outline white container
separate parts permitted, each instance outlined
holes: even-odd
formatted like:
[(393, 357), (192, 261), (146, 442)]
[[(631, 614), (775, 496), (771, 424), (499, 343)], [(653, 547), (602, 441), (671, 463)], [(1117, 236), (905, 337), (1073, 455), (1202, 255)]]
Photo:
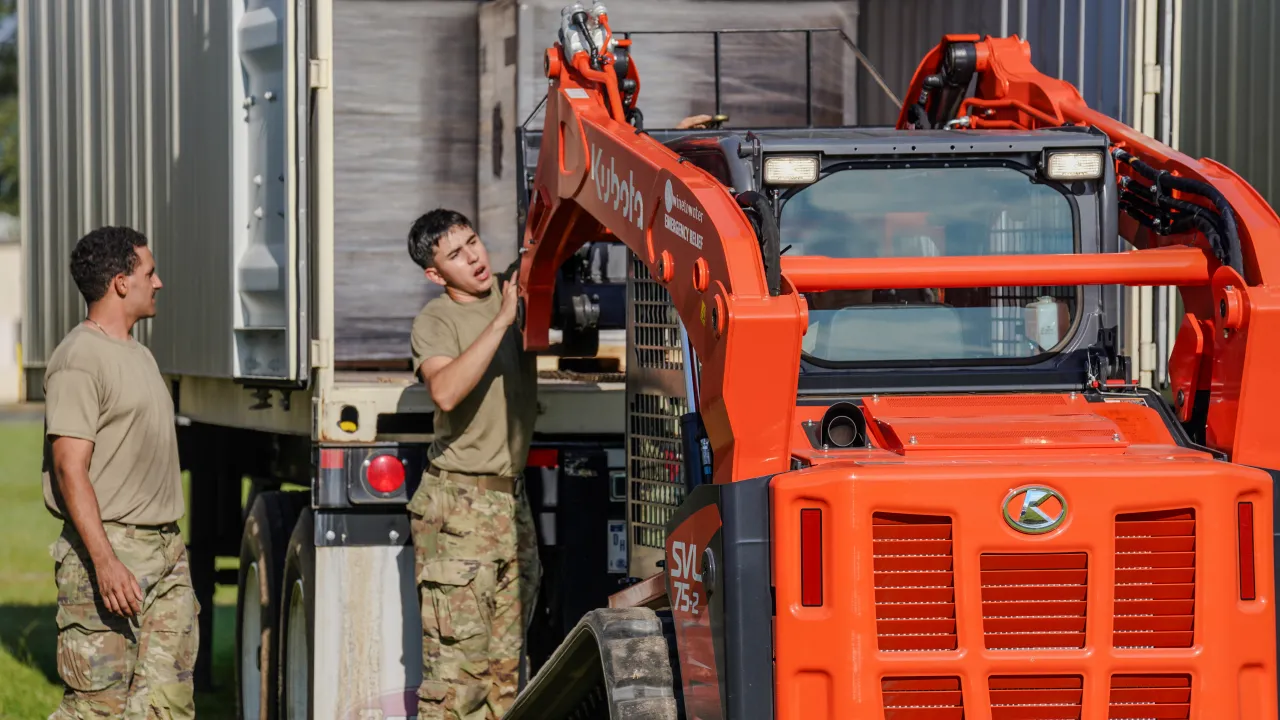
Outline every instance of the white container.
[(1027, 305), (1028, 315), (1031, 325), (1027, 330), (1028, 337), (1036, 343), (1041, 350), (1047, 351), (1056, 346), (1061, 340), (1061, 330), (1059, 320), (1061, 312), (1061, 304), (1055, 299), (1048, 296), (1041, 296), (1034, 302)]

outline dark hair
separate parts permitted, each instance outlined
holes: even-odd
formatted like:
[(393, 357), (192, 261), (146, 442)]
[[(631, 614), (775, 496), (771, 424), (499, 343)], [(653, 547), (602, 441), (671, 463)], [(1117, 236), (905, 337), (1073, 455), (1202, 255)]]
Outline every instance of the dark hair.
[(420, 216), (413, 224), (408, 235), (408, 252), (412, 259), (425, 270), (432, 266), (436, 249), (441, 238), (448, 234), (451, 229), (458, 227), (474, 229), (469, 219), (464, 215), (454, 210), (439, 208)]
[(113, 278), (119, 274), (130, 275), (137, 267), (136, 248), (145, 247), (148, 241), (142, 233), (127, 227), (106, 226), (93, 230), (78, 240), (71, 254), (70, 271), (74, 282), (87, 303), (94, 303), (104, 297)]

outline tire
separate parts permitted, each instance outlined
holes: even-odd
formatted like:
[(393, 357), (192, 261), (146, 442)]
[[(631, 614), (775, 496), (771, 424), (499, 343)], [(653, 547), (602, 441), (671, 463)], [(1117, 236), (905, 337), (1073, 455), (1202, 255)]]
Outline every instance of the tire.
[(315, 566), (314, 519), (310, 509), (304, 509), (300, 514), (286, 551), (281, 588), (279, 662), (279, 719), (284, 720), (310, 720), (314, 685), (313, 651), (315, 600)]
[(304, 492), (277, 492), (257, 494), (245, 519), (241, 544), (236, 613), (236, 717), (240, 720), (276, 720), (277, 689), (276, 652), (280, 591), (287, 542), (298, 515), (307, 502), (308, 494)]

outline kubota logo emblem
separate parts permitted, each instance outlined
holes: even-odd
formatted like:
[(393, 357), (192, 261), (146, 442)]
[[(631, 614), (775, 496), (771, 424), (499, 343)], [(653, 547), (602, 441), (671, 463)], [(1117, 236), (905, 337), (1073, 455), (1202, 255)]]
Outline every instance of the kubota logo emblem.
[(606, 205), (611, 204), (615, 211), (620, 210), (622, 218), (634, 224), (638, 229), (643, 230), (644, 200), (642, 192), (635, 187), (634, 174), (628, 169), (626, 177), (621, 176), (617, 170), (615, 158), (611, 157), (605, 158), (603, 148), (599, 148), (592, 144), (591, 155), (590, 177), (595, 186), (597, 198)]
[(1012, 490), (1004, 500), (1003, 512), (1006, 522), (1017, 531), (1028, 534), (1041, 534), (1049, 532), (1060, 526), (1066, 518), (1068, 509), (1066, 499), (1057, 491), (1045, 486), (1026, 486)]

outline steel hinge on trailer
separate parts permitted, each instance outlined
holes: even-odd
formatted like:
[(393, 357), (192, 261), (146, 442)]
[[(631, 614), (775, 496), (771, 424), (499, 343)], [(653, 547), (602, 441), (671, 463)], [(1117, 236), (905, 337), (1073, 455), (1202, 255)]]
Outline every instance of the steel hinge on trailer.
[(319, 340), (311, 340), (311, 364), (312, 368), (328, 368), (329, 364), (329, 348), (333, 347), (333, 343), (326, 342)]
[(328, 59), (320, 58), (309, 59), (307, 73), (308, 87), (312, 89), (324, 88), (328, 88), (330, 84), (330, 67)]
[(318, 340), (312, 340), (310, 344), (310, 364), (312, 368), (325, 368), (329, 367), (329, 351), (331, 344)]
[(1162, 66), (1159, 64), (1146, 64), (1143, 66), (1144, 74), (1143, 80), (1144, 86), (1144, 92), (1148, 94), (1159, 94), (1162, 87)]

